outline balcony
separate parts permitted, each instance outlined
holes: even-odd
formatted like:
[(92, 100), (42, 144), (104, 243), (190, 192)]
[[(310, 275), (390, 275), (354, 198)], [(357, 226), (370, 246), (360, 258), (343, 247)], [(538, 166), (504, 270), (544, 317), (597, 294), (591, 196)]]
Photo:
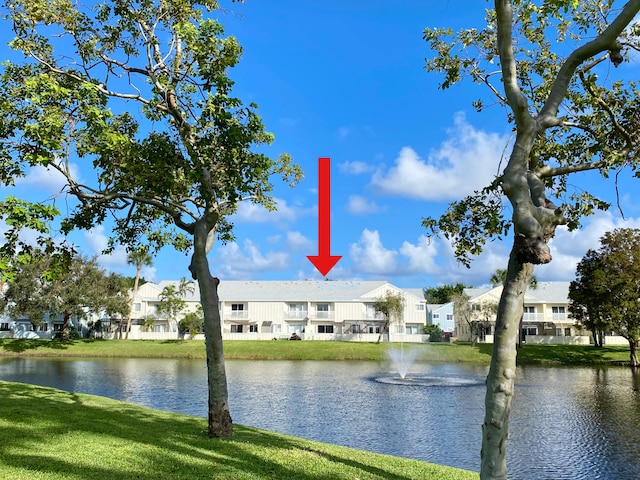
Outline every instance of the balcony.
[(223, 319), (236, 320), (245, 320), (249, 318), (248, 311), (246, 310), (233, 310), (229, 312), (225, 312), (223, 316), (225, 318)]
[(315, 311), (317, 312), (312, 312), (310, 318), (313, 320), (331, 320), (335, 319), (335, 312), (333, 311)]
[(309, 317), (307, 310), (288, 310), (283, 313), (285, 321), (286, 320), (301, 320)]

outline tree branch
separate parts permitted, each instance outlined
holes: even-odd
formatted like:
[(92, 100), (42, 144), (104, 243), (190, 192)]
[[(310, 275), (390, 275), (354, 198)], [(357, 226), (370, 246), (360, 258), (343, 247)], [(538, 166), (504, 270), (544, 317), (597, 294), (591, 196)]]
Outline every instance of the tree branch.
[(542, 128), (558, 125), (557, 115), (560, 103), (564, 100), (570, 81), (579, 65), (589, 58), (607, 50), (619, 50), (620, 45), (616, 40), (640, 10), (640, 0), (629, 0), (620, 13), (603, 32), (591, 41), (574, 50), (564, 62), (557, 75), (550, 93), (538, 117), (538, 122)]

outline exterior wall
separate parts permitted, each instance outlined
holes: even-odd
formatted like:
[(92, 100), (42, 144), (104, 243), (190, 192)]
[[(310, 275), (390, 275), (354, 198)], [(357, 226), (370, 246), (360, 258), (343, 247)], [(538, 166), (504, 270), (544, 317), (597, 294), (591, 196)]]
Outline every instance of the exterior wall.
[(456, 331), (456, 327), (453, 309), (453, 303), (450, 303), (436, 306), (429, 311), (428, 322), (431, 324), (438, 325), (442, 331), (454, 334)]
[[(390, 325), (390, 336), (398, 341), (423, 341), (423, 327), (426, 322), (426, 307), (423, 299), (389, 284), (383, 284), (360, 297), (350, 301), (318, 301), (294, 300), (264, 301), (223, 299), (220, 303), (224, 339), (260, 340), (289, 338), (294, 332), (304, 339), (325, 340), (348, 340), (352, 338), (352, 327), (357, 324), (362, 328), (371, 327), (376, 331), (370, 334), (376, 341), (379, 334), (377, 329), (383, 325), (383, 319), (372, 312), (368, 306), (388, 292), (403, 294), (405, 302), (403, 318), (398, 325)], [(157, 317), (156, 307), (161, 290), (157, 284), (146, 283), (139, 288), (134, 303), (139, 305), (132, 313), (133, 325), (128, 338), (177, 338), (177, 332), (141, 332), (142, 319), (149, 317)], [(187, 308), (184, 312), (195, 311), (199, 302), (195, 299), (187, 299)], [(292, 309), (288, 306), (294, 302), (302, 307)], [(160, 325), (164, 322), (160, 317), (155, 324)], [(176, 330), (167, 324), (166, 330)], [(364, 331), (356, 335), (369, 335)], [(243, 306), (233, 308), (234, 304)], [(320, 303), (324, 308), (318, 309)]]

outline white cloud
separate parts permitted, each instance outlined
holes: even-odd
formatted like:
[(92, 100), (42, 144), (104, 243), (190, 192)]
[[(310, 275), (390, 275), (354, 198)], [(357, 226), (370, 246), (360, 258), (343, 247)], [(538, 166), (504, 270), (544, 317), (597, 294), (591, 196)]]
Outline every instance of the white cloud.
[(348, 200), (347, 211), (355, 215), (364, 215), (376, 213), (380, 212), (384, 209), (372, 201), (369, 201), (365, 198), (361, 196), (357, 195), (351, 195)]
[(219, 265), (222, 277), (230, 279), (242, 279), (251, 278), (251, 274), (255, 272), (282, 271), (289, 267), (288, 262), (289, 258), (287, 252), (269, 252), (265, 254), (261, 253), (258, 246), (248, 239), (243, 244), (242, 250), (236, 242), (221, 246), (218, 250), (219, 254)]
[(298, 252), (302, 252), (310, 255), (314, 254), (315, 242), (301, 234), (300, 232), (296, 231), (291, 231), (287, 233), (285, 243), (288, 251)]
[(457, 199), (489, 184), (498, 172), (500, 159), (508, 140), (507, 136), (478, 130), (468, 123), (463, 114), (457, 114), (454, 118), (454, 126), (447, 131), (448, 138), (437, 151), (431, 153), (427, 161), (423, 159), (410, 147), (402, 148), (394, 166), (385, 172), (379, 171), (372, 177), (372, 186), (381, 193), (427, 200), (446, 200)]
[(268, 222), (279, 223), (285, 225), (289, 225), (293, 222), (300, 216), (308, 214), (314, 211), (314, 208), (304, 209), (288, 205), (286, 200), (277, 198), (275, 200), (277, 210), (271, 211), (260, 205), (248, 201), (240, 202), (237, 212), (231, 217), (231, 221), (235, 223), (263, 223)]
[(549, 243), (553, 260), (549, 264), (536, 267), (536, 276), (540, 279), (547, 281), (558, 280), (569, 281), (574, 279), (577, 264), (590, 248), (596, 250), (600, 247), (600, 238), (607, 232), (619, 228), (640, 228), (640, 218), (629, 218), (625, 220), (615, 216), (610, 212), (599, 212), (594, 215), (583, 220), (583, 228), (570, 232), (564, 227), (559, 227), (556, 231), (556, 235)]
[(347, 161), (337, 165), (341, 173), (345, 174), (356, 175), (372, 172), (374, 168), (374, 166), (365, 162), (359, 161)]
[(83, 233), (87, 242), (87, 247), (90, 251), (89, 255), (97, 255), (98, 262), (105, 268), (111, 270), (116, 269), (120, 269), (127, 266), (127, 254), (125, 248), (119, 245), (115, 247), (111, 254), (105, 254), (101, 253), (108, 247), (108, 238), (105, 234), (105, 228), (101, 224)]
[(438, 270), (436, 262), (438, 251), (435, 240), (423, 235), (418, 240), (416, 244), (404, 241), (399, 252), (409, 260), (408, 271), (412, 273), (432, 273)]
[(356, 243), (352, 244), (349, 252), (355, 271), (365, 273), (381, 275), (388, 275), (397, 270), (397, 260), (398, 252), (386, 249), (382, 244), (378, 231), (372, 231), (365, 229), (362, 233), (360, 240)]
[[(52, 168), (46, 168), (40, 165), (32, 167), (26, 176), (16, 180), (16, 186), (25, 186), (33, 188), (34, 191), (42, 192), (51, 195), (57, 194), (64, 190), (67, 184), (65, 177), (56, 170)], [(69, 166), (72, 176), (80, 182), (78, 166), (71, 162)]]
[(365, 229), (358, 242), (352, 244), (349, 253), (353, 266), (353, 271), (357, 274), (361, 273), (385, 276), (419, 274), (433, 274), (439, 272), (440, 268), (436, 262), (438, 255), (438, 244), (424, 235), (414, 244), (405, 240), (399, 250), (388, 249), (383, 245), (378, 231)]

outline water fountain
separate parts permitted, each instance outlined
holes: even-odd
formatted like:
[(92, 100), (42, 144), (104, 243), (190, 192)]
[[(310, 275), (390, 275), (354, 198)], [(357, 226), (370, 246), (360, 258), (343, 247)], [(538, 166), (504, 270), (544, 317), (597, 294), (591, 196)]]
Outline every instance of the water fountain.
[(427, 387), (456, 387), (484, 385), (484, 378), (480, 377), (470, 377), (439, 375), (428, 375), (424, 373), (410, 373), (410, 369), (414, 364), (420, 352), (420, 348), (411, 348), (405, 349), (402, 343), (399, 348), (392, 348), (386, 352), (391, 362), (394, 370), (393, 375), (387, 375), (375, 378), (375, 382), (396, 385), (407, 385)]
[(418, 349), (411, 349), (405, 350), (403, 344), (399, 349), (395, 348), (388, 350), (387, 354), (391, 361), (395, 370), (398, 374), (400, 380), (406, 380), (410, 368), (413, 364), (418, 354)]

